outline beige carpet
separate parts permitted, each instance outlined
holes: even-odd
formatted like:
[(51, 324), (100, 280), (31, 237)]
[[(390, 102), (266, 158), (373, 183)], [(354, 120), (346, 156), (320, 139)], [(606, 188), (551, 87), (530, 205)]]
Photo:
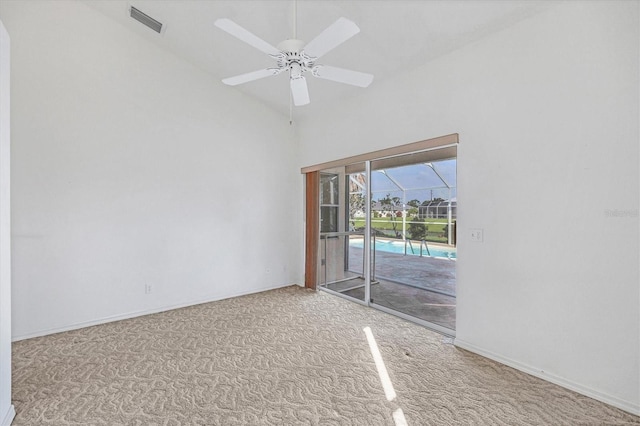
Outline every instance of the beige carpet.
[[(13, 399), (18, 413), (13, 425), (121, 424), (134, 425), (398, 425), (405, 421), (409, 425), (561, 425), (640, 424), (640, 418), (454, 347), (439, 335), (395, 317), (322, 293), (291, 287), (14, 343), (13, 350)], [(370, 327), (397, 396), (388, 401), (363, 328)]]

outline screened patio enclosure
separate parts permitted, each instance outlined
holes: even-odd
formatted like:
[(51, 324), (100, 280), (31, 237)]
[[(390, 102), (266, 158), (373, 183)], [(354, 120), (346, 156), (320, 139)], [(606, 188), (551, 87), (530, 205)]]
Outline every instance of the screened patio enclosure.
[[(389, 237), (399, 239), (429, 240), (428, 235), (433, 237), (436, 232), (419, 235), (426, 238), (415, 238), (415, 225), (426, 225), (442, 230), (441, 243), (455, 246), (455, 223), (457, 215), (456, 184), (456, 158), (444, 160), (420, 163), (395, 167), (382, 168), (371, 171), (371, 193), (372, 227)], [(351, 172), (347, 170), (349, 182), (349, 219), (352, 230), (362, 228), (365, 208), (364, 204), (366, 187), (364, 172)], [(390, 221), (392, 230), (388, 229)]]

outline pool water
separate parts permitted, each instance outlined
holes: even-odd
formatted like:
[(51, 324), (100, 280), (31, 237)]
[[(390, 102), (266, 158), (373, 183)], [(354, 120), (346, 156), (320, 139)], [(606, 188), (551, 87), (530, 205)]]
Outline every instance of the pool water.
[[(404, 254), (404, 241), (375, 240), (375, 250), (394, 253)], [(439, 257), (452, 259), (456, 259), (456, 249), (445, 249), (447, 248), (429, 246), (429, 252), (432, 257)], [(415, 242), (412, 243), (414, 253), (411, 252), (411, 248), (407, 243), (407, 255), (413, 255), (420, 256), (420, 244)], [(349, 246), (357, 248), (363, 248), (363, 239), (350, 239)], [(423, 256), (427, 256), (426, 250), (423, 245)]]

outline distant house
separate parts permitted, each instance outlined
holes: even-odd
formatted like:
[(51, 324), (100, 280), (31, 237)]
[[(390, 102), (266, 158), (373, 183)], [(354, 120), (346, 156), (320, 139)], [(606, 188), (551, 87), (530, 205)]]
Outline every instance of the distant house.
[(426, 201), (418, 207), (418, 217), (421, 219), (439, 218), (446, 219), (448, 216), (448, 209), (451, 208), (451, 218), (454, 219), (457, 217), (457, 202), (456, 198), (452, 198), (449, 206), (449, 200), (436, 199), (436, 200)]

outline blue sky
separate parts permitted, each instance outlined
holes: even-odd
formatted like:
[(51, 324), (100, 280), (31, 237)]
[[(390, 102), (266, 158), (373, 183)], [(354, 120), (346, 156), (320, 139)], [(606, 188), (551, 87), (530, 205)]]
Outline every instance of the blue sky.
[[(456, 171), (457, 163), (456, 159), (431, 162), (432, 168), (423, 163), (384, 170), (384, 173), (377, 171), (372, 172), (372, 199), (377, 200), (389, 194), (393, 197), (402, 198), (402, 191), (395, 185), (393, 180), (406, 190), (406, 200), (418, 199), (420, 202), (439, 197), (449, 199), (449, 190), (443, 180), (451, 187), (451, 197), (456, 198)], [(442, 178), (438, 178), (438, 173)]]

